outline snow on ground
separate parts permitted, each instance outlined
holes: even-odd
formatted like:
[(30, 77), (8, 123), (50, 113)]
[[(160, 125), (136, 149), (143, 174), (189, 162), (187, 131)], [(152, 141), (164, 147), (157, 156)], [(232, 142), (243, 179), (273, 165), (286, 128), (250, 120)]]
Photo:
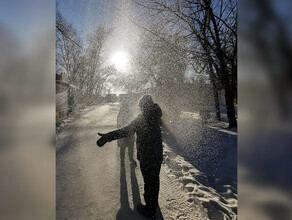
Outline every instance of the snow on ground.
[(237, 219), (237, 134), (236, 129), (228, 129), (228, 124), (224, 122), (209, 121), (206, 125), (201, 123), (199, 115), (194, 112), (183, 112), (177, 121), (170, 123), (164, 123), (163, 129), (164, 151), (164, 160), (168, 168), (167, 174), (176, 177), (177, 181), (181, 183), (181, 187), (189, 196), (188, 202), (193, 202), (198, 201), (202, 204), (209, 219)]
[[(57, 219), (98, 219), (102, 220), (145, 219), (135, 210), (135, 206), (143, 202), (143, 179), (139, 168), (130, 164), (127, 156), (122, 160), (116, 141), (111, 142), (102, 148), (98, 148), (95, 144), (97, 138), (97, 132), (107, 132), (116, 128), (116, 119), (119, 108), (118, 104), (107, 104), (107, 105), (92, 107), (82, 110), (76, 117), (75, 121), (63, 127), (57, 135), (56, 156), (57, 168)], [(202, 125), (195, 120), (182, 117), (177, 121), (167, 125), (163, 130), (164, 150), (164, 163), (161, 170), (161, 182), (159, 198), (159, 207), (156, 219), (175, 220), (182, 220), (211, 219), (218, 220), (237, 219), (236, 158), (236, 131), (225, 128), (225, 124), (214, 123), (206, 125)]]
[(237, 195), (236, 191), (231, 185), (225, 184), (221, 184), (221, 190), (219, 191), (212, 187), (214, 184), (213, 180), (209, 178), (208, 174), (201, 172), (197, 169), (190, 163), (180, 156), (173, 153), (165, 143), (164, 148), (164, 155), (166, 167), (165, 170), (168, 176), (171, 177), (180, 183), (180, 188), (188, 197), (187, 202), (191, 204), (200, 202), (204, 208), (204, 212), (208, 215), (209, 219), (237, 219)]

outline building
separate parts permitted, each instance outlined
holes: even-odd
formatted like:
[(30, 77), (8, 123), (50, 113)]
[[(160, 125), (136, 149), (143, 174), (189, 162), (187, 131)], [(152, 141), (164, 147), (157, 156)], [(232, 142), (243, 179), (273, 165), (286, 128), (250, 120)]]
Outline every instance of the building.
[(68, 83), (68, 80), (64, 72), (60, 74), (56, 74), (56, 118), (57, 120), (66, 116), (75, 109), (76, 104), (75, 102), (75, 98), (76, 90), (78, 90), (78, 87)]

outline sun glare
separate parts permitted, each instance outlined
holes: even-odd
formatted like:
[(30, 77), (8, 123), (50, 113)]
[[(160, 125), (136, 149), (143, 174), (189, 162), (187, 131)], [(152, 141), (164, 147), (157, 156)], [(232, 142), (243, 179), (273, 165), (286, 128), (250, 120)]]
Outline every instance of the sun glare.
[(129, 61), (129, 58), (127, 53), (121, 51), (114, 53), (114, 54), (112, 58), (112, 62), (117, 70), (122, 72), (126, 71)]

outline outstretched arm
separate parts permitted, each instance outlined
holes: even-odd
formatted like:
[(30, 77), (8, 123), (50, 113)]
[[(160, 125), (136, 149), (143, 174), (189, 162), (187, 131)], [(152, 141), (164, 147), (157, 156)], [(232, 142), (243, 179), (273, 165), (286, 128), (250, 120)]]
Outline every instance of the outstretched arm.
[(115, 130), (105, 134), (99, 133), (98, 134), (102, 137), (97, 141), (97, 145), (100, 147), (101, 147), (107, 142), (109, 142), (118, 139), (127, 137), (132, 135), (136, 132), (139, 121), (139, 118), (136, 118), (126, 126), (122, 128)]

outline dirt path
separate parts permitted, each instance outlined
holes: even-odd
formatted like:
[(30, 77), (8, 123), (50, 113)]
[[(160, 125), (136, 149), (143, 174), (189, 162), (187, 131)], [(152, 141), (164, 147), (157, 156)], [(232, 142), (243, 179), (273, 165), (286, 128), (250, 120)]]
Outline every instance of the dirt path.
[[(120, 106), (116, 104), (110, 104), (83, 110), (75, 123), (65, 128), (57, 137), (56, 161), (57, 185), (56, 204), (57, 202), (56, 213), (57, 219), (83, 219), (114, 220), (145, 219), (133, 209), (139, 203), (143, 202), (143, 182), (139, 167), (135, 167), (129, 164), (128, 156), (123, 163), (120, 159), (120, 152), (116, 141), (111, 142), (102, 148), (98, 148), (95, 144), (97, 137), (97, 132), (106, 132), (116, 128), (116, 117)], [(167, 165), (163, 164), (161, 172), (161, 188), (159, 198), (160, 208), (156, 219), (174, 220), (172, 219), (187, 219), (191, 220), (200, 219), (207, 219), (207, 215), (202, 206), (195, 198), (190, 198), (190, 196), (177, 179), (170, 171)]]

